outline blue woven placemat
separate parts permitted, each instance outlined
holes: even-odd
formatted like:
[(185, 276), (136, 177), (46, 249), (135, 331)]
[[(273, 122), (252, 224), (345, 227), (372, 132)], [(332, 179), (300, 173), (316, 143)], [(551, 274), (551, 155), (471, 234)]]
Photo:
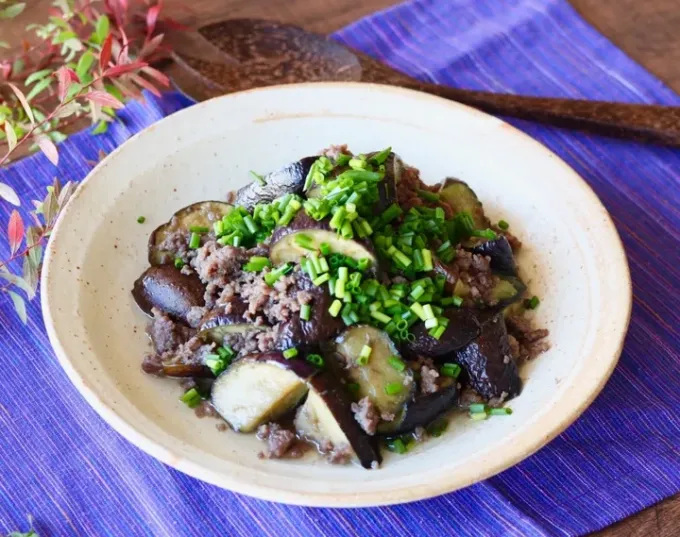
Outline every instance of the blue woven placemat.
[[(34, 515), (37, 529), (45, 536), (289, 536), (401, 535), (474, 536), (583, 536), (680, 491), (680, 378), (678, 292), (680, 285), (680, 151), (606, 139), (512, 121), (565, 159), (596, 191), (613, 216), (628, 252), (634, 287), (633, 319), (621, 362), (600, 397), (574, 425), (538, 453), (504, 473), (462, 491), (426, 501), (392, 507), (355, 510), (329, 510), (276, 505), (229, 493), (185, 476), (142, 453), (109, 428), (79, 396), (57, 364), (45, 335), (37, 300), (30, 305), (28, 326), (20, 325), (7, 298), (0, 295), (0, 534), (26, 525), (26, 514)], [(406, 3), (358, 22), (337, 33), (335, 38), (420, 78), (461, 87), (528, 94), (680, 105), (680, 99), (580, 19), (565, 0), (426, 0)], [(177, 93), (150, 100), (147, 105), (131, 104), (121, 114), (123, 121), (104, 135), (77, 134), (61, 145), (62, 160), (58, 171), (40, 154), (0, 172), (0, 181), (13, 185), (24, 199), (37, 198), (55, 175), (65, 180), (83, 178), (100, 148), (109, 151), (137, 130), (191, 103)], [(6, 226), (10, 207), (0, 202), (0, 225)], [(7, 245), (1, 244), (0, 259), (6, 258)]]

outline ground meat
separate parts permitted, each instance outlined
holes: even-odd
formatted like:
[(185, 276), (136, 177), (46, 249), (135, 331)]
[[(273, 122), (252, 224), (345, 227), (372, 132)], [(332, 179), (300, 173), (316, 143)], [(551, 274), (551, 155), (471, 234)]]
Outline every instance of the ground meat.
[(171, 351), (175, 348), (188, 339), (189, 333), (185, 328), (175, 322), (168, 316), (156, 308), (152, 308), (153, 319), (148, 328), (148, 333), (152, 340), (156, 353), (161, 354)]
[(432, 208), (440, 207), (444, 210), (445, 218), (449, 219), (454, 216), (453, 211), (450, 205), (442, 200), (435, 202), (424, 201), (418, 194), (418, 190), (438, 191), (440, 185), (427, 185), (421, 181), (418, 169), (407, 165), (405, 165), (397, 191), (397, 198), (399, 203), (406, 212), (413, 207), (424, 206)]
[(395, 413), (387, 412), (383, 411), (380, 415), (381, 420), (385, 421), (386, 422), (390, 422), (394, 420), (396, 416)]
[(466, 306), (473, 306), (480, 300), (488, 305), (494, 305), (496, 300), (491, 297), (491, 292), (498, 283), (498, 278), (492, 274), (490, 267), (490, 257), (472, 253), (461, 248), (457, 248), (454, 260), (450, 264), (445, 264), (438, 260), (435, 265), (436, 272), (445, 276), (449, 289), (453, 289), (459, 281), (467, 287), (468, 293), (466, 300)]
[(471, 387), (467, 387), (462, 390), (459, 402), (460, 407), (464, 408), (468, 408), (471, 404), (478, 403), (482, 403), (486, 401)]
[(531, 318), (523, 314), (509, 316), (506, 320), (509, 336), (510, 346), (513, 358), (526, 360), (533, 359), (550, 348), (550, 344), (546, 339), (550, 332), (546, 329), (536, 329)]
[(190, 275), (194, 274), (194, 271), (189, 264), (184, 264), (180, 270), (181, 273), (185, 275)]
[(223, 341), (223, 345), (231, 347), (239, 356), (244, 356), (250, 354), (267, 352), (274, 349), (280, 329), (278, 324), (273, 327), (268, 327), (263, 330), (251, 330), (241, 334), (235, 333), (226, 335)]
[(429, 394), (437, 392), (439, 390), (438, 379), (440, 375), (436, 368), (430, 365), (423, 365), (420, 370), (420, 389), (422, 394)]
[(208, 311), (206, 307), (195, 306), (190, 309), (187, 315), (187, 322), (191, 327), (195, 328), (199, 326), (202, 319)]
[(247, 261), (248, 257), (246, 251), (242, 248), (238, 248), (230, 246), (221, 246), (216, 242), (211, 240), (198, 249), (195, 257), (191, 262), (192, 267), (195, 269), (203, 283), (213, 287), (223, 287), (240, 272), (242, 265)]
[(200, 337), (194, 336), (187, 341), (176, 348), (166, 352), (161, 355), (163, 363), (170, 365), (184, 364), (189, 365), (203, 365), (208, 355), (213, 353), (215, 345), (212, 343), (206, 344)]
[(320, 152), (321, 155), (324, 155), (330, 159), (335, 160), (339, 154), (347, 154), (351, 155), (352, 154), (349, 150), (347, 144), (340, 145), (332, 145), (325, 149)]
[(198, 418), (211, 417), (219, 417), (219, 415), (211, 403), (207, 400), (203, 400), (194, 410), (195, 414)]
[(145, 373), (157, 375), (161, 373), (163, 368), (161, 356), (155, 353), (147, 353), (144, 357), (142, 363), (142, 369)]
[(179, 229), (166, 234), (163, 240), (156, 248), (158, 251), (171, 252), (174, 257), (178, 257), (184, 260), (185, 263), (188, 262), (193, 253), (189, 248), (189, 244), (190, 236), (189, 232), (184, 229)]
[(221, 422), (216, 424), (216, 429), (220, 432), (224, 432), (229, 430), (229, 427), (227, 423), (225, 422)]
[(327, 453), (326, 457), (329, 462), (333, 464), (346, 464), (351, 461), (354, 453), (350, 445), (347, 444), (334, 448)]
[(351, 403), (351, 409), (354, 414), (355, 419), (366, 433), (370, 435), (374, 435), (377, 429), (378, 424), (380, 420), (380, 414), (372, 401), (368, 397), (364, 397), (357, 403)]
[(257, 437), (261, 440), (266, 441), (267, 445), (266, 450), (260, 454), (264, 458), (282, 458), (296, 442), (296, 437), (293, 431), (282, 428), (278, 423), (268, 423), (260, 426), (257, 431)]
[(506, 391), (501, 392), (500, 397), (496, 397), (492, 398), (488, 401), (488, 405), (495, 408), (497, 407), (501, 407), (509, 395)]

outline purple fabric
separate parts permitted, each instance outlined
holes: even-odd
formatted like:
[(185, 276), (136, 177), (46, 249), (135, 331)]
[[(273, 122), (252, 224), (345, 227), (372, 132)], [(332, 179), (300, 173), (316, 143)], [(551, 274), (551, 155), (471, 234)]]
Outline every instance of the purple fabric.
[[(57, 364), (43, 330), (38, 301), (29, 306), (29, 326), (21, 326), (5, 297), (0, 297), (3, 372), (0, 381), (0, 533), (26, 526), (26, 513), (36, 516), (36, 527), (44, 536), (180, 536), (235, 535), (335, 536), (353, 535), (562, 536), (582, 535), (615, 522), (680, 490), (680, 381), (678, 292), (680, 281), (679, 151), (606, 139), (515, 121), (516, 125), (558, 153), (592, 185), (614, 217), (629, 255), (635, 295), (632, 322), (622, 360), (602, 394), (574, 425), (538, 453), (506, 472), (459, 492), (408, 505), (360, 510), (328, 510), (275, 505), (229, 493), (185, 476), (147, 456), (112, 431), (79, 396)], [(432, 0), (407, 3), (363, 20), (337, 33), (336, 38), (417, 77), (461, 87), (542, 95), (680, 105), (680, 99), (581, 20), (564, 0)], [(86, 160), (95, 160), (98, 147), (109, 151), (132, 133), (190, 103), (175, 93), (143, 106), (133, 103), (122, 112), (123, 122), (101, 137), (83, 133), (62, 144), (62, 163), (58, 171), (40, 155), (0, 172), (0, 181), (11, 183), (24, 199), (39, 196), (55, 174), (65, 179), (81, 179), (90, 167)], [(0, 202), (0, 224), (6, 225), (10, 207)], [(6, 258), (7, 245), (1, 244), (0, 259)]]

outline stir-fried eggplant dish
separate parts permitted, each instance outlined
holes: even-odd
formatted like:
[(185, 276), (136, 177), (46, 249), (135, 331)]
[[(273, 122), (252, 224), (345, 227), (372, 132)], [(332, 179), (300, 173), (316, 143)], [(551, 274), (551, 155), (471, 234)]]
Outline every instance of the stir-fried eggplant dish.
[(141, 364), (145, 373), (178, 380), (185, 391), (180, 399), (200, 415), (219, 418), (218, 428), (256, 435), (264, 442), (261, 458), (298, 457), (313, 448), (335, 463), (356, 461), (368, 469), (380, 466), (382, 447), (402, 454), (427, 437), (442, 435), (452, 410), (464, 410), (474, 421), (512, 413), (504, 404), (522, 391), (517, 365), (547, 349), (547, 331), (532, 327), (531, 312), (539, 303), (520, 278), (514, 254), (522, 246), (503, 220), (492, 224), (471, 187), (450, 177), (433, 186), (421, 182), (418, 170), (405, 164), (390, 148), (375, 153), (353, 154), (344, 146), (334, 146), (318, 156), (306, 157), (264, 177), (253, 173), (254, 181), (229, 196), (229, 201), (205, 201), (185, 207), (151, 234), (148, 251), (149, 267), (134, 284), (132, 294), (139, 307), (152, 318), (148, 331), (154, 348)]

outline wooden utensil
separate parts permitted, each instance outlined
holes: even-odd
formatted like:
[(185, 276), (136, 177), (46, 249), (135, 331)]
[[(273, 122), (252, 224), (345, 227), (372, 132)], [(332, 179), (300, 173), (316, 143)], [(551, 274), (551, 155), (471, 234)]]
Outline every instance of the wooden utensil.
[(487, 112), (620, 138), (680, 147), (680, 107), (675, 107), (555, 98), (534, 97), (469, 90), (422, 82), (397, 71), (359, 52), (353, 51), (332, 40), (291, 25), (256, 19), (233, 19), (206, 25), (193, 32), (174, 33), (170, 35), (175, 63), (169, 70), (178, 87), (199, 101), (227, 93), (264, 86), (299, 82), (358, 81), (392, 85), (418, 90), (469, 105)]

